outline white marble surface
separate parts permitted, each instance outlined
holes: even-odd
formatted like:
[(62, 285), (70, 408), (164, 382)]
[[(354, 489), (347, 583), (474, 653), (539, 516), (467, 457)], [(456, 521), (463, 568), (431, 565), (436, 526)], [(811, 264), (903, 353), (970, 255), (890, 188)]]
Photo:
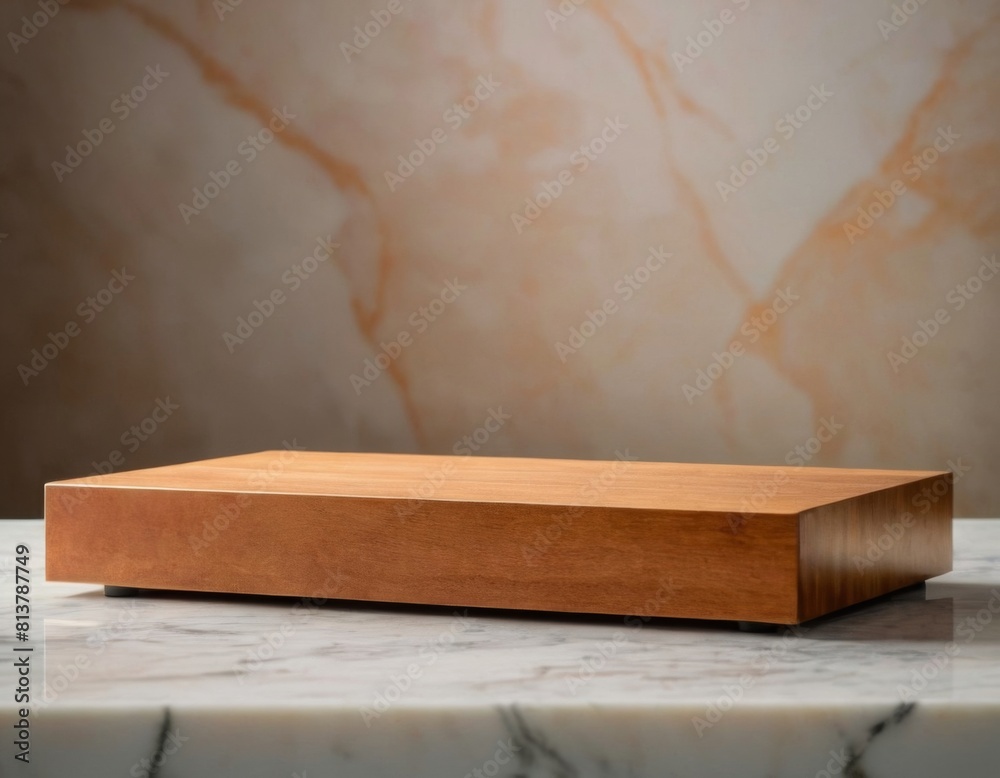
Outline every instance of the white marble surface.
[[(317, 776), (532, 776), (824, 776), (996, 776), (1000, 744), (1000, 521), (956, 521), (954, 572), (908, 592), (790, 630), (768, 634), (741, 633), (728, 624), (523, 614), (342, 603), (157, 593), (139, 598), (109, 599), (95, 586), (45, 582), (42, 522), (0, 522), (0, 728), (16, 734), (14, 647), (32, 647), (30, 764), (17, 764), (10, 734), (0, 744), (0, 775)], [(13, 641), (14, 549), (19, 542), (31, 547), (31, 640)]]

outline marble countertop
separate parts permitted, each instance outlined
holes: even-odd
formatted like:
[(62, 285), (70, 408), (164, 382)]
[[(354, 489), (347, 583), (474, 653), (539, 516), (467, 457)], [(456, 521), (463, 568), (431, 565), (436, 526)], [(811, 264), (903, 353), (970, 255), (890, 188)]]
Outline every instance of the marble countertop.
[[(996, 776), (1000, 752), (1000, 521), (955, 521), (955, 571), (925, 585), (808, 624), (771, 633), (743, 633), (726, 623), (408, 607), (315, 600), (153, 593), (136, 598), (105, 598), (99, 586), (44, 582), (43, 524), (38, 521), (0, 521), (0, 675), (1, 775), (168, 776), (527, 776)], [(30, 547), (30, 640), (14, 641), (16, 545)], [(22, 657), (29, 656), (29, 705), (15, 703)], [(16, 764), (17, 738), (30, 742), (29, 763)]]

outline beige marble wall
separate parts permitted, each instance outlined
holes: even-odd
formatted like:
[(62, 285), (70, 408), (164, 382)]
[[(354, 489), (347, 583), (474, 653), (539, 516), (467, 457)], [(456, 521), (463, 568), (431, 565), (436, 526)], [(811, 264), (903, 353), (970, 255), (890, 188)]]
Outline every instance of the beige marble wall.
[(4, 279), (3, 511), (37, 515), (44, 479), (293, 444), (313, 448), (614, 458), (616, 451), (643, 459), (959, 469), (959, 514), (998, 515), (998, 219), (997, 178), (1000, 89), (1000, 4), (989, 0), (779, 2), (775, 0), (514, 2), (302, 2), (45, 0), (5, 3), (0, 11), (0, 273)]

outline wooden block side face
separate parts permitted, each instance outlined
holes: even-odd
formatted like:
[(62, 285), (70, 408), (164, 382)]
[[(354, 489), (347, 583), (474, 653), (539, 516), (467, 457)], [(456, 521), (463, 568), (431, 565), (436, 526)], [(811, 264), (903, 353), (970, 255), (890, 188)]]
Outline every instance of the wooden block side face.
[(804, 621), (925, 580), (952, 570), (952, 482), (950, 474), (942, 474), (897, 487), (811, 510), (801, 515), (800, 618)]
[[(757, 516), (754, 521), (735, 525), (724, 515), (684, 514), (592, 507), (564, 507), (240, 493), (191, 492), (50, 485), (46, 508), (49, 579), (136, 587), (317, 597), (464, 606), (794, 623), (797, 617), (797, 571), (798, 537), (795, 516)], [(91, 491), (81, 502), (81, 488)]]

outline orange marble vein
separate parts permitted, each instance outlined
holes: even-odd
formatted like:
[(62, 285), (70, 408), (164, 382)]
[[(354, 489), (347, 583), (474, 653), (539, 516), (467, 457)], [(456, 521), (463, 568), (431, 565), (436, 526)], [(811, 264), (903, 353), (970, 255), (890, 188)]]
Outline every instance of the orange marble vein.
[[(903, 165), (918, 149), (923, 122), (940, 105), (956, 86), (955, 73), (970, 55), (974, 47), (989, 25), (984, 25), (949, 51), (942, 64), (941, 72), (926, 94), (912, 109), (896, 142), (882, 159), (875, 172), (850, 188), (826, 214), (779, 268), (774, 286), (778, 288), (789, 285), (816, 263), (821, 247), (839, 247), (845, 240), (843, 229), (846, 214), (850, 214), (885, 178), (897, 176)], [(756, 353), (810, 399), (815, 417), (817, 407), (822, 414), (832, 412), (840, 400), (835, 392), (826, 389), (822, 372), (816, 367), (786, 365), (781, 348), (781, 328), (776, 326), (763, 334)], [(885, 226), (873, 226), (866, 238), (870, 248), (885, 246), (895, 251), (918, 240), (925, 242), (936, 230), (945, 214), (937, 209), (925, 217), (900, 240), (883, 235)], [(746, 321), (764, 302), (758, 300), (747, 307), (741, 321)], [(849, 261), (851, 252), (845, 249), (835, 252), (830, 261)], [(846, 436), (838, 436), (829, 446), (833, 453), (847, 443)], [(876, 273), (881, 268), (875, 262), (872, 266)], [(989, 23), (995, 23), (1000, 17), (993, 17)]]
[[(307, 135), (290, 125), (275, 139), (281, 144), (302, 154), (317, 164), (337, 187), (356, 193), (370, 204), (380, 239), (380, 248), (373, 308), (367, 311), (357, 295), (351, 294), (351, 307), (361, 333), (374, 349), (378, 339), (376, 329), (383, 314), (388, 281), (392, 265), (392, 257), (388, 250), (388, 230), (375, 205), (374, 197), (357, 169), (341, 161), (326, 151)], [(101, 10), (118, 6), (130, 13), (148, 28), (181, 48), (197, 66), (205, 82), (214, 86), (222, 93), (229, 104), (255, 117), (263, 124), (268, 123), (272, 113), (271, 107), (246, 88), (233, 73), (205, 51), (168, 19), (130, 0), (89, 0), (69, 6), (81, 10)], [(398, 387), (405, 412), (419, 442), (423, 443), (422, 426), (406, 379), (397, 362), (393, 361), (386, 370)]]
[[(682, 110), (705, 119), (725, 136), (732, 137), (732, 133), (720, 119), (696, 103), (680, 89), (667, 65), (662, 59), (647, 54), (610, 10), (603, 0), (592, 0), (591, 7), (604, 24), (610, 28), (619, 44), (630, 58), (641, 78), (645, 89), (658, 116), (662, 119), (667, 119), (664, 104), (657, 91), (648, 61), (652, 61), (667, 84), (668, 90)], [(667, 164), (679, 190), (682, 201), (689, 205), (696, 221), (698, 236), (710, 261), (746, 304), (754, 299), (752, 289), (727, 258), (715, 234), (708, 209), (690, 179), (683, 173), (674, 159)], [(731, 447), (735, 441), (732, 422), (736, 415), (735, 403), (727, 391), (716, 399), (722, 406), (723, 417), (727, 420), (722, 433)], [(672, 158), (669, 139), (666, 140), (666, 155)]]
[[(710, 260), (744, 300), (749, 301), (753, 299), (753, 291), (728, 260), (715, 235), (708, 210), (690, 179), (685, 176), (676, 163), (672, 162), (669, 167), (681, 191), (682, 200), (690, 205), (698, 225), (698, 234), (707, 251)], [(646, 59), (651, 59), (632, 37), (621, 22), (615, 18), (602, 0), (596, 0), (591, 4), (595, 13), (613, 32), (617, 40), (632, 61), (641, 78), (647, 93), (658, 115), (666, 119), (665, 107), (657, 91), (652, 73)], [(681, 105), (723, 127), (723, 132), (731, 137), (731, 132), (714, 117), (681, 93), (668, 72), (664, 76), (668, 81), (671, 91)], [(659, 67), (663, 73), (663, 62)]]
[(657, 91), (652, 72), (648, 66), (645, 52), (634, 39), (625, 27), (612, 13), (603, 0), (591, 0), (590, 6), (598, 17), (612, 32), (621, 47), (629, 57), (642, 80), (646, 92), (658, 116), (665, 117), (665, 107)]
[(744, 300), (749, 305), (754, 298), (751, 287), (727, 259), (712, 227), (708, 209), (690, 180), (680, 169), (675, 161), (670, 161), (669, 166), (679, 187), (682, 201), (687, 203), (693, 211), (698, 228), (698, 234), (711, 262), (715, 265), (721, 274)]
[(650, 53), (644, 50), (631, 35), (622, 22), (617, 19), (602, 0), (593, 0), (592, 7), (596, 15), (612, 32), (620, 46), (624, 49), (641, 77), (645, 90), (658, 115), (663, 119), (666, 115), (666, 106), (657, 91), (652, 65), (666, 84), (668, 93), (674, 98), (681, 110), (706, 121), (725, 138), (734, 139), (732, 131), (715, 113), (699, 104), (678, 86), (673, 72), (662, 54)]
[(714, 112), (698, 103), (677, 84), (674, 73), (663, 54), (649, 54), (650, 58), (666, 83), (669, 92), (675, 99), (682, 110), (694, 116), (702, 118), (715, 128), (720, 135), (730, 140), (736, 141), (735, 135), (729, 126)]
[[(948, 53), (942, 65), (941, 73), (928, 92), (912, 109), (897, 141), (883, 158), (877, 169), (879, 175), (897, 176), (904, 163), (916, 152), (922, 122), (944, 99), (954, 85), (953, 74), (969, 55), (978, 39), (985, 32), (985, 26), (963, 40)], [(798, 247), (781, 266), (776, 277), (775, 287), (779, 287), (788, 283), (802, 264), (811, 261), (814, 255), (809, 249), (814, 242), (839, 241), (844, 240), (843, 225), (845, 213), (850, 213), (878, 186), (880, 179), (876, 174), (860, 181), (848, 190), (818, 223), (815, 229), (801, 241)], [(872, 231), (879, 229), (873, 226)]]

